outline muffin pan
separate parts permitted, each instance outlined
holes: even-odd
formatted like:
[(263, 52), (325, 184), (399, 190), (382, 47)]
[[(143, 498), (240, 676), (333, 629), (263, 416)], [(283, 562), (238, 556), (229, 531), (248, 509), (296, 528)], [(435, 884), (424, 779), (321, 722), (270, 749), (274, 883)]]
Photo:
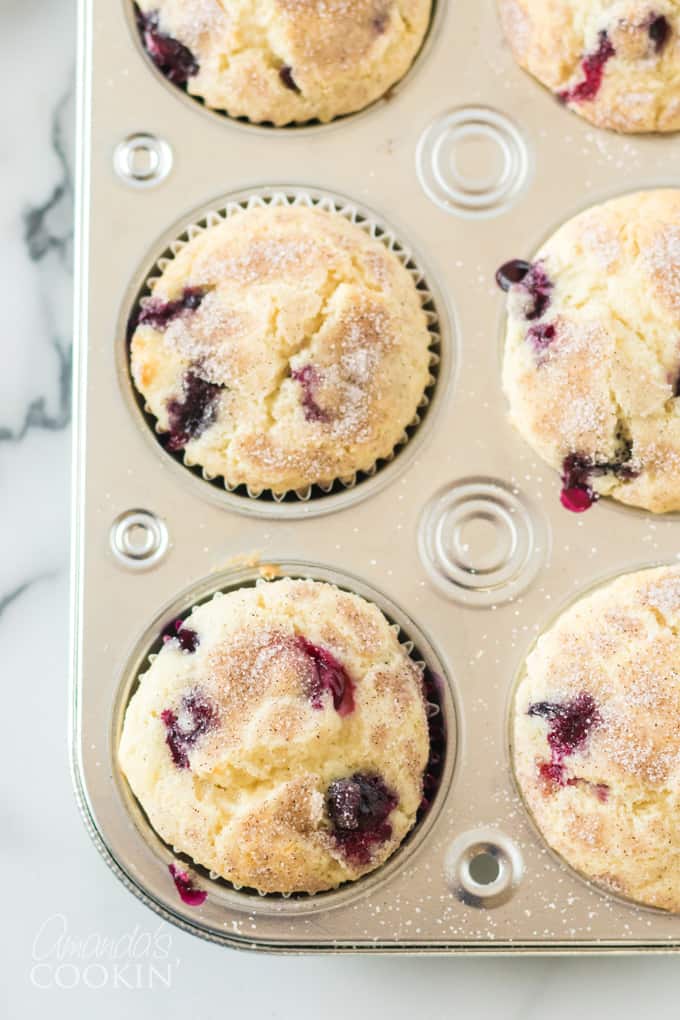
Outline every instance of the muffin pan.
[[(74, 477), (72, 750), (75, 786), (85, 822), (101, 854), (129, 889), (165, 918), (206, 939), (236, 946), (282, 951), (581, 952), (667, 951), (680, 948), (680, 917), (634, 906), (590, 886), (551, 854), (535, 830), (514, 784), (509, 755), (508, 712), (515, 680), (537, 635), (578, 595), (612, 575), (677, 558), (677, 517), (657, 517), (603, 500), (580, 518), (561, 509), (558, 476), (539, 461), (507, 422), (500, 368), (505, 299), (493, 284), (497, 266), (513, 257), (529, 257), (558, 225), (589, 205), (629, 191), (668, 185), (674, 137), (625, 137), (598, 131), (560, 105), (516, 66), (502, 36), (494, 0), (437, 4), (430, 35), (413, 69), (393, 92), (367, 110), (324, 126), (277, 129), (253, 126), (210, 114), (158, 76), (137, 45), (128, 1), (81, 0), (78, 189), (78, 268)], [(199, 908), (182, 904), (166, 868), (172, 854), (153, 833), (116, 768), (115, 747), (126, 699), (164, 624), (210, 594), (278, 573), (332, 580), (376, 602), (441, 682), (441, 708), (448, 735), (443, 777), (434, 804), (402, 848), (383, 868), (356, 883), (317, 897), (260, 897), (199, 875), (209, 897)], [(349, 489), (276, 501), (227, 491), (176, 462), (160, 447), (133, 393), (126, 364), (125, 326), (158, 257), (190, 226), (212, 212), (249, 200), (290, 201), (301, 195), (340, 204), (381, 232), (426, 283), (424, 295), (440, 361), (424, 418), (391, 462)]]

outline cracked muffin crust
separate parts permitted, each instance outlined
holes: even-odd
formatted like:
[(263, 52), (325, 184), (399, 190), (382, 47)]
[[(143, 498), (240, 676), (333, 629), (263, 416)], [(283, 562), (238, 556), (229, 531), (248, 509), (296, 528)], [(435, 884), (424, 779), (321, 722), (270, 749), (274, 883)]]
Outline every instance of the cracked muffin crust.
[(395, 851), (416, 821), (430, 748), (422, 672), (400, 644), (397, 635), (375, 605), (326, 583), (288, 578), (224, 594), (197, 608), (166, 634), (166, 643), (143, 677), (128, 706), (119, 751), (120, 766), (155, 830), (168, 844), (232, 883), (268, 893), (318, 892), (358, 878), (381, 864)]
[(680, 911), (680, 579), (679, 566), (640, 571), (615, 580), (575, 603), (540, 639), (527, 660), (526, 671), (519, 684), (513, 706), (513, 757), (517, 781), (527, 804), (547, 843), (584, 876), (631, 900), (674, 912)]
[(409, 69), (425, 37), (431, 13), (431, 0), (197, 0), (138, 0), (136, 7), (138, 27), (145, 48), (156, 65), (174, 84), (181, 85), (213, 109), (256, 122), (268, 122), (278, 126), (317, 119), (323, 122), (362, 109), (385, 94)]
[(523, 0), (499, 0), (501, 18), (506, 35), (518, 63), (572, 109), (595, 125), (621, 132), (670, 132), (680, 130), (680, 4), (679, 0)]
[(222, 476), (230, 487), (246, 484), (252, 492), (302, 490), (313, 484), (325, 486), (369, 470), (404, 441), (430, 379), (430, 337), (417, 286), (396, 255), (339, 214), (300, 206), (247, 208), (193, 237), (165, 267), (150, 297), (142, 300), (131, 342), (131, 368), (134, 381), (172, 450), (183, 452), (186, 464), (200, 464), (210, 477)]
[(666, 189), (629, 195), (586, 210), (560, 228), (538, 253), (533, 263), (514, 260), (499, 269), (497, 280), (508, 293), (508, 320), (505, 344), (504, 387), (510, 403), (511, 420), (536, 452), (563, 475), (562, 503), (572, 511), (585, 510), (601, 495), (658, 513), (680, 509), (680, 190)]

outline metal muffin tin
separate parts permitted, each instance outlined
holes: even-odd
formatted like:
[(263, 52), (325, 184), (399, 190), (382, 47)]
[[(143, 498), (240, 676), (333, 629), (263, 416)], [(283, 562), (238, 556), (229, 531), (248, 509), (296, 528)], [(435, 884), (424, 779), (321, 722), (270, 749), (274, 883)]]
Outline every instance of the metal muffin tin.
[[(234, 946), (283, 951), (558, 952), (668, 951), (680, 948), (680, 917), (631, 905), (592, 887), (551, 854), (535, 830), (513, 783), (507, 717), (515, 680), (537, 635), (580, 593), (614, 574), (677, 558), (678, 517), (657, 517), (602, 501), (580, 518), (559, 505), (559, 481), (509, 426), (499, 375), (505, 301), (494, 285), (494, 270), (510, 257), (529, 257), (555, 228), (587, 206), (628, 191), (667, 185), (677, 142), (673, 137), (625, 137), (598, 131), (562, 107), (515, 65), (502, 37), (494, 0), (438, 2), (429, 36), (411, 72), (383, 101), (329, 125), (279, 129), (252, 126), (211, 112), (164, 81), (146, 59), (136, 38), (129, 0), (80, 0), (80, 41), (76, 394), (74, 470), (72, 758), (75, 786), (85, 822), (106, 862), (134, 893), (165, 918), (202, 937)], [(268, 563), (283, 573), (328, 579), (375, 600), (443, 681), (442, 706), (449, 736), (442, 783), (431, 810), (399, 852), (375, 874), (332, 893), (300, 898), (259, 897), (199, 875), (208, 896), (201, 908), (182, 904), (166, 870), (173, 853), (153, 834), (116, 768), (115, 746), (127, 696), (164, 622), (213, 592), (253, 581)], [(151, 266), (180, 227), (240, 196), (300, 193), (328, 194), (388, 228), (426, 278), (441, 337), (438, 376), (424, 421), (391, 463), (348, 491), (277, 503), (221, 491), (176, 462), (156, 443), (135, 399), (125, 367), (125, 324)]]

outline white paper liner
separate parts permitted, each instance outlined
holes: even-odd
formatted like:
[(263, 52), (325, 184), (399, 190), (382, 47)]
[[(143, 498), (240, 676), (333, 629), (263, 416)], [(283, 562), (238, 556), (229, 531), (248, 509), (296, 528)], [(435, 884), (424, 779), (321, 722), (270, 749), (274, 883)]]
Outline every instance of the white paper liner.
[[(133, 317), (143, 297), (152, 294), (160, 276), (187, 244), (206, 230), (253, 208), (278, 207), (304, 207), (322, 210), (342, 216), (381, 243), (396, 256), (412, 277), (424, 311), (430, 336), (429, 353), (429, 375), (415, 415), (398, 439), (389, 455), (376, 461), (370, 468), (342, 477), (321, 481), (300, 489), (275, 492), (270, 489), (257, 489), (241, 484), (232, 485), (224, 476), (211, 474), (184, 453), (171, 456), (204, 480), (248, 500), (265, 500), (278, 504), (295, 500), (304, 503), (320, 499), (338, 489), (351, 490), (389, 465), (415, 434), (430, 403), (439, 376), (441, 334), (440, 321), (434, 297), (427, 284), (425, 273), (419, 266), (411, 250), (402, 243), (391, 229), (346, 200), (327, 194), (313, 194), (299, 187), (279, 190), (262, 189), (251, 193), (249, 197), (232, 201), (207, 212), (199, 222), (188, 225), (180, 236), (169, 244), (165, 254), (158, 258), (130, 312)], [(143, 407), (147, 419), (154, 419), (153, 429), (159, 437), (168, 434), (158, 424), (150, 407), (144, 402)]]

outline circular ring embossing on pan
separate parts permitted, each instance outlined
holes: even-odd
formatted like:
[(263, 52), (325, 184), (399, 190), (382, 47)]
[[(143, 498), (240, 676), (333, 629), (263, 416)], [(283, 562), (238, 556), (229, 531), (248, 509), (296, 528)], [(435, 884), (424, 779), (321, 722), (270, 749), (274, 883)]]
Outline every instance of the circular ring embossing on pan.
[(531, 164), (528, 147), (518, 128), (502, 113), (482, 107), (466, 107), (445, 115), (430, 125), (421, 136), (416, 155), (418, 176), (424, 191), (431, 200), (446, 211), (464, 217), (490, 217), (504, 212), (517, 198), (530, 180)]
[(444, 594), (467, 605), (488, 608), (512, 600), (532, 583), (547, 557), (549, 546), (549, 528), (542, 515), (517, 489), (495, 479), (472, 478), (458, 481), (439, 491), (425, 508), (420, 521), (418, 539), (421, 559), (433, 584)]

